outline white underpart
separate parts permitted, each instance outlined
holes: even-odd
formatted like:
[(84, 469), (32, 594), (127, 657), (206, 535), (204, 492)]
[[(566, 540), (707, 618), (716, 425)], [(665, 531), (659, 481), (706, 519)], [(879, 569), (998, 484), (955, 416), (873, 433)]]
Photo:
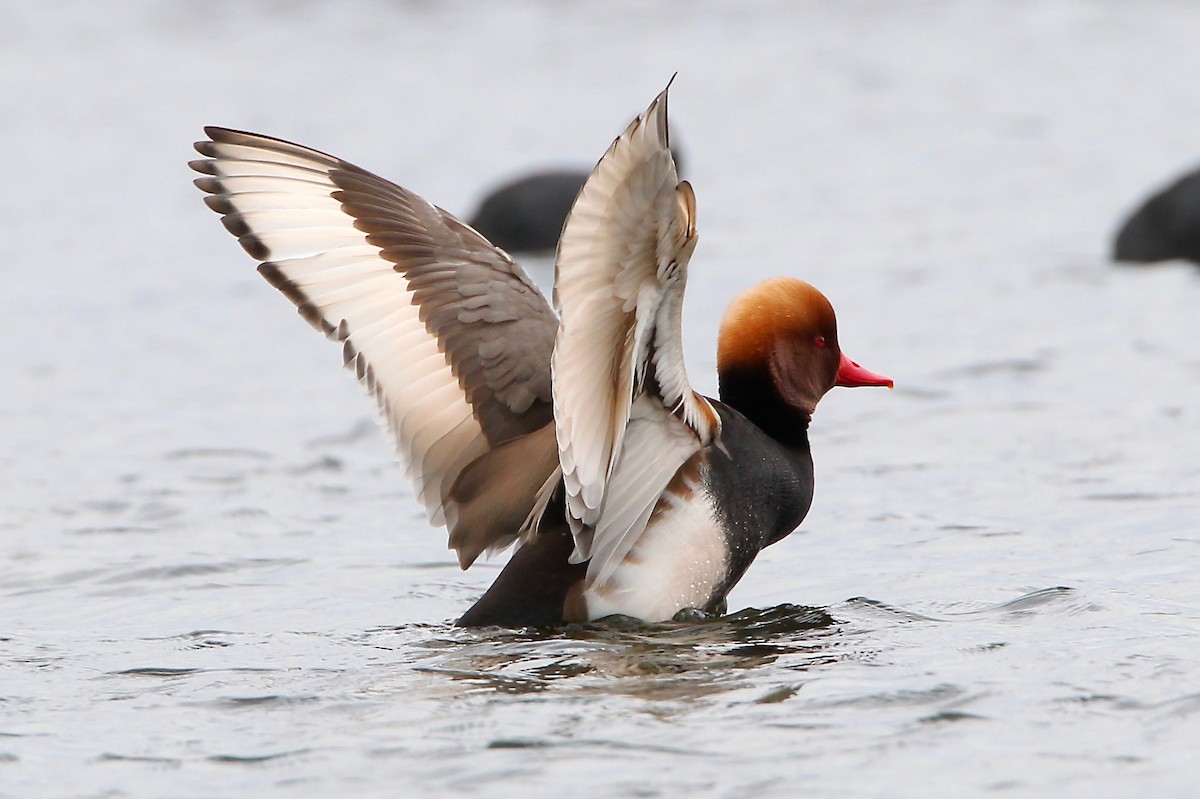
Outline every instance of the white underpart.
[(670, 505), (637, 540), (630, 559), (620, 563), (608, 579), (588, 586), (584, 592), (589, 618), (597, 619), (617, 613), (649, 621), (669, 620), (683, 609), (704, 607), (727, 574), (728, 552), (723, 533), (710, 499), (700, 486), (689, 486), (694, 489), (686, 499), (680, 500), (668, 492), (663, 499)]
[[(710, 442), (719, 432), (719, 422), (709, 403), (690, 389), (682, 356), (680, 314), (688, 261), (696, 243), (694, 197), (688, 184), (680, 184), (668, 145), (665, 91), (613, 144), (584, 185), (565, 226), (556, 261), (556, 297), (562, 320), (552, 360), (555, 421), (568, 515), (575, 537), (574, 563), (590, 559), (588, 581), (607, 580), (640, 535), (659, 496), (686, 458)], [(651, 373), (662, 394), (661, 399), (644, 391)], [(660, 412), (634, 411), (643, 399), (658, 406)]]
[(626, 555), (638, 544), (640, 537), (648, 533), (647, 522), (664, 491), (683, 464), (700, 450), (701, 446), (692, 430), (680, 422), (655, 398), (643, 394), (635, 401), (620, 457), (607, 484), (604, 505), (594, 531), (593, 544), (587, 574), (589, 584), (606, 583), (621, 565)]
[(487, 441), (446, 358), (418, 314), (405, 278), (379, 255), (381, 249), (370, 244), (331, 194), (338, 190), (328, 176), (328, 167), (319, 159), (242, 145), (216, 144), (213, 159), (224, 196), (268, 250), (267, 258), (319, 311), (323, 319), (353, 348), (361, 381), (372, 390), (432, 523), (444, 523), (443, 504), (453, 483), (464, 466), (487, 450)]

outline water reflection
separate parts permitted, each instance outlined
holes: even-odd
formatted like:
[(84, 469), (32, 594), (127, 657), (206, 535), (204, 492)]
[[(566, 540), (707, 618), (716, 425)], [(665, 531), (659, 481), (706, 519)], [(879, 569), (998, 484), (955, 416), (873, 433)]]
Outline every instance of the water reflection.
[(894, 625), (935, 624), (1021, 615), (1046, 604), (1073, 601), (1073, 591), (1063, 586), (1036, 590), (1002, 603), (968, 610), (948, 609), (936, 616), (907, 610), (861, 596), (827, 609), (786, 604), (762, 609), (751, 608), (720, 617), (693, 618), (650, 624), (618, 616), (598, 622), (539, 629), (454, 629), (406, 644), (427, 654), (418, 657), (414, 669), (464, 684), (468, 693), (488, 692), (530, 694), (556, 689), (569, 690), (575, 695), (600, 694), (651, 700), (688, 700), (744, 688), (768, 689), (754, 701), (768, 704), (789, 699), (798, 689), (798, 683), (765, 683), (760, 668), (774, 665), (773, 674), (802, 672), (848, 660), (870, 662), (874, 652), (861, 649), (865, 632), (877, 637)]
[(765, 609), (749, 609), (725, 616), (650, 624), (622, 618), (543, 629), (507, 630), (452, 630), (451, 635), (426, 641), (421, 645), (432, 653), (417, 669), (467, 683), (479, 689), (513, 693), (542, 692), (571, 679), (570, 690), (666, 700), (696, 698), (740, 686), (739, 674), (787, 658), (789, 668), (802, 669), (839, 659), (832, 649), (840, 623), (824, 609), (785, 604)]

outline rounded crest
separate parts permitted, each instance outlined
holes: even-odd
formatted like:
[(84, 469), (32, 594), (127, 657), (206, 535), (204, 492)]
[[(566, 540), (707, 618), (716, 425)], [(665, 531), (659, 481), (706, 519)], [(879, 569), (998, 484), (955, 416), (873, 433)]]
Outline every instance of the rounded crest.
[(777, 277), (755, 285), (735, 298), (727, 310), (721, 325), (718, 346), (718, 369), (723, 370), (769, 363), (778, 341), (788, 338), (813, 339), (822, 336), (828, 349), (837, 353), (836, 320), (832, 306), (821, 292), (804, 281), (789, 277)]
[(760, 425), (767, 424), (766, 416), (779, 416), (778, 411), (768, 411), (768, 407), (790, 408), (806, 416), (811, 415), (820, 399), (836, 382), (841, 356), (837, 338), (836, 319), (831, 304), (816, 288), (796, 278), (780, 277), (760, 283), (735, 298), (723, 319), (718, 342), (718, 369), (722, 399), (756, 420)]

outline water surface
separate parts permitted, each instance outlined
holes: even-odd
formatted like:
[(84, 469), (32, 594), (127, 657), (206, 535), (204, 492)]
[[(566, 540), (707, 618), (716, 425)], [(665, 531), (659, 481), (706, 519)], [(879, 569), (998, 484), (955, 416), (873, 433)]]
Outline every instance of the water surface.
[[(3, 32), (0, 143), (8, 189), (0, 198), (0, 287), (10, 334), (0, 350), (0, 750), (1, 796), (824, 796), (1180, 796), (1194, 791), (1200, 716), (1200, 353), (1200, 274), (1190, 267), (1116, 268), (1105, 260), (1110, 232), (1147, 190), (1200, 159), (1200, 10), (1187, 3), (764, 3), (445, 4), (368, 1), (343, 4), (150, 4), (100, 7), (9, 3)], [(450, 625), (498, 572), (502, 558), (461, 573), (415, 500), (336, 349), (311, 332), (203, 207), (185, 164), (204, 123), (260, 130), (334, 152), (467, 214), (485, 187), (526, 167), (588, 165), (678, 70), (671, 107), (699, 201), (701, 241), (691, 268), (685, 339), (693, 383), (712, 393), (716, 321), (732, 293), (772, 274), (795, 274), (820, 286), (838, 307), (843, 347), (866, 366), (896, 377), (897, 391), (835, 391), (820, 406), (812, 433), (818, 480), (815, 507), (800, 531), (765, 553), (731, 596), (729, 618), (537, 631), (454, 630)]]

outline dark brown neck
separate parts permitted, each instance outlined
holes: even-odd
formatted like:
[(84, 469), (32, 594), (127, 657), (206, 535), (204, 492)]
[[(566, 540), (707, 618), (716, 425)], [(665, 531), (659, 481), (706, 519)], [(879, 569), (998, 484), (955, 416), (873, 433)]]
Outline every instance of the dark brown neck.
[(765, 433), (787, 447), (795, 449), (808, 449), (807, 429), (811, 419), (810, 413), (786, 401), (780, 396), (768, 367), (764, 364), (757, 366), (741, 366), (719, 370), (719, 394), (721, 401), (735, 409)]

